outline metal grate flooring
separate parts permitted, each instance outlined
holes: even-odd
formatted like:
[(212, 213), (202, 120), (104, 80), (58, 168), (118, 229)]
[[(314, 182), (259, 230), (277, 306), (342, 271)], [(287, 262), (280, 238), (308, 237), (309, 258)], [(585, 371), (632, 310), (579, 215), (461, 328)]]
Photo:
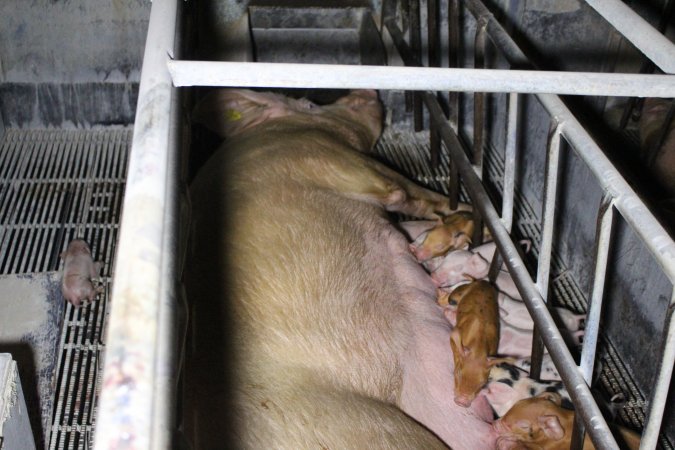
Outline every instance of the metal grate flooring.
[[(376, 146), (375, 156), (391, 165), (420, 184), (447, 195), (449, 178), (447, 149), (441, 152), (441, 163), (439, 168), (433, 170), (430, 164), (429, 132), (412, 133), (387, 130)], [(600, 371), (597, 382), (607, 398), (621, 398), (626, 401), (618, 411), (618, 416), (623, 423), (636, 430), (641, 430), (644, 426), (646, 401), (634, 382), (611, 343), (601, 336), (598, 354)], [(587, 303), (577, 283), (557, 254), (553, 253), (552, 259), (551, 278), (551, 302), (563, 305), (579, 313), (586, 312)], [(527, 262), (531, 269), (536, 268), (536, 260), (538, 256), (538, 246), (541, 239), (541, 222), (523, 195), (517, 191), (515, 192), (514, 236), (532, 240), (532, 248)], [(489, 148), (485, 152), (484, 169), (486, 178), (492, 181), (501, 192), (504, 169), (504, 163), (499, 153)], [(662, 449), (673, 450), (673, 445), (663, 435), (660, 441)], [(462, 187), (461, 201), (467, 201), (468, 196)]]
[(94, 130), (6, 130), (0, 149), (0, 274), (26, 274), (60, 270), (62, 265), (59, 255), (73, 238), (83, 238), (90, 244), (94, 259), (103, 261), (102, 280), (106, 290), (98, 300), (83, 308), (74, 308), (67, 303), (60, 340), (60, 356), (53, 382), (55, 398), (53, 409), (44, 420), (51, 424), (51, 429), (45, 431), (48, 449), (89, 449), (93, 430), (100, 377), (100, 363), (112, 268), (125, 183), (127, 160), (132, 134), (130, 127)]

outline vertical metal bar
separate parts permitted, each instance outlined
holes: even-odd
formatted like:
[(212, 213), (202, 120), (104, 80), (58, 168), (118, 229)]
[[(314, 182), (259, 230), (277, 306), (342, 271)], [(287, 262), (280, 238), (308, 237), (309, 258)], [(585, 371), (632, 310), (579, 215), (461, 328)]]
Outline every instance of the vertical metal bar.
[[(477, 167), (479, 178), (482, 178), (483, 152), (485, 133), (485, 93), (481, 92), (474, 92), (474, 119), (473, 130), (474, 134), (473, 145), (473, 164)], [(474, 68), (481, 69), (485, 67), (485, 56), (487, 19), (483, 18), (478, 18), (476, 26), (475, 44), (474, 51)]]
[(440, 67), (440, 39), (438, 13), (439, 7), (438, 0), (427, 0), (427, 21), (428, 25), (427, 27), (428, 49), (428, 67)]
[(653, 449), (657, 446), (658, 438), (673, 372), (673, 362), (675, 359), (675, 321), (673, 321), (673, 314), (675, 310), (675, 287), (671, 295), (671, 301), (666, 313), (664, 324), (661, 352), (662, 357), (659, 363), (659, 370), (652, 385), (653, 389), (649, 403), (649, 406), (640, 444), (640, 449), (644, 450)]
[[(606, 277), (606, 272), (613, 220), (613, 198), (606, 192), (601, 201), (597, 218), (595, 260), (595, 270), (589, 305), (581, 356), (580, 371), (586, 382), (590, 387), (592, 377), (596, 352), (600, 318)], [(583, 448), (585, 433), (585, 426), (580, 417), (575, 417), (572, 438), (572, 449), (579, 449)]]
[[(538, 262), (536, 286), (545, 302), (547, 302), (550, 270), (552, 255), (552, 249), (554, 218), (557, 188), (560, 145), (562, 127), (560, 123), (554, 123), (548, 144), (545, 178), (542, 226), (542, 234)], [(539, 380), (543, 351), (543, 345), (537, 326), (533, 333), (531, 377)]]
[[(403, 21), (402, 29), (404, 33), (407, 28), (413, 35), (411, 26), (412, 22), (411, 15), (411, 0), (404, 0), (401, 2), (402, 8), (402, 23)], [(392, 9), (395, 17), (396, 5), (396, 0), (385, 0), (383, 7), (383, 19), (387, 18), (391, 14)], [(405, 101), (405, 110), (407, 114), (413, 111), (413, 91), (405, 91), (404, 95)]]
[[(448, 37), (449, 41), (448, 48), (449, 68), (461, 67), (460, 58), (460, 15), (459, 0), (449, 0), (448, 9)], [(459, 128), (459, 92), (455, 91), (449, 91), (449, 118), (451, 126), (457, 131)]]
[(170, 154), (177, 146), (171, 140), (171, 113), (172, 99), (175, 94), (167, 64), (175, 49), (178, 0), (155, 0), (152, 5), (143, 61), (133, 138), (114, 272), (116, 281), (113, 287), (106, 353), (94, 448), (103, 449), (135, 448), (140, 449), (163, 448), (166, 437), (156, 435), (156, 420), (164, 421), (171, 411), (157, 411), (158, 397), (166, 394), (157, 378), (166, 376), (165, 367), (170, 364), (171, 354), (162, 353), (159, 342), (166, 310), (165, 264), (167, 239), (171, 239), (173, 233), (166, 228), (166, 208), (171, 199), (167, 197)]
[(595, 272), (586, 321), (580, 365), (580, 370), (586, 381), (590, 386), (595, 358), (604, 290), (607, 264), (613, 220), (613, 199), (609, 194), (605, 194), (601, 202), (597, 221), (595, 261)]
[[(459, 0), (448, 0), (448, 67), (460, 67), (460, 19)], [(449, 176), (448, 189), (451, 209), (456, 209), (459, 201), (460, 182), (458, 169), (453, 159), (449, 157)], [(457, 133), (459, 129), (459, 92), (455, 91), (448, 92), (449, 112), (449, 124)]]
[[(427, 29), (428, 45), (428, 55), (429, 67), (440, 67), (440, 35), (438, 15), (439, 5), (437, 0), (427, 0), (427, 19), (428, 25)], [(440, 137), (438, 133), (436, 125), (431, 120), (429, 124), (430, 134), (430, 144), (431, 166), (434, 169), (438, 168), (440, 161)]]
[[(410, 0), (410, 45), (413, 55), (420, 63), (422, 65), (421, 51), (420, 8), (420, 0)], [(413, 106), (414, 128), (415, 132), (420, 132), (423, 128), (423, 115), (421, 95), (419, 92), (413, 92)]]
[(502, 209), (502, 222), (507, 231), (510, 233), (512, 229), (514, 200), (515, 186), (515, 171), (517, 143), (518, 118), (519, 112), (519, 94), (510, 92), (508, 102), (508, 112), (505, 151), (504, 161), (505, 161)]

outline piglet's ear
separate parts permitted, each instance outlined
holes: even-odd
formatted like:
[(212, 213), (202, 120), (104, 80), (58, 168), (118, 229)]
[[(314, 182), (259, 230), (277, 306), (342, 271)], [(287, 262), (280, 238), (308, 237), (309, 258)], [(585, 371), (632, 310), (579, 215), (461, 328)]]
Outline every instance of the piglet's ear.
[(492, 357), (488, 357), (488, 367), (493, 367), (502, 363), (507, 363), (513, 365), (515, 364), (516, 360), (515, 358), (511, 357), (498, 357), (500, 358)]
[(558, 416), (554, 415), (545, 415), (538, 418), (538, 422), (540, 426), (548, 438), (555, 440), (559, 440), (563, 438), (565, 431), (560, 423)]
[(560, 406), (562, 402), (562, 398), (559, 393), (553, 392), (543, 392), (536, 396), (540, 398), (546, 399), (554, 403), (559, 406)]

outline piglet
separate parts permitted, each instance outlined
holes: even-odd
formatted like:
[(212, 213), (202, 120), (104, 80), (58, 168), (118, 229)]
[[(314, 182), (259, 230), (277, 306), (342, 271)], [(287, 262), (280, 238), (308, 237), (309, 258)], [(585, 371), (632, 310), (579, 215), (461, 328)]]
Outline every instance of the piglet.
[[(494, 257), (496, 249), (496, 243), (492, 241), (481, 245), (472, 249), (473, 252), (481, 255), (486, 261), (491, 262)], [(522, 240), (518, 241), (524, 253), (527, 254), (531, 249), (531, 241), (527, 239)], [(502, 266), (502, 270), (506, 270), (506, 266), (503, 262)]]
[[(502, 418), (494, 422), (493, 426), (498, 435), (497, 444), (498, 450), (527, 449), (558, 450), (569, 450), (571, 443), (574, 415), (574, 411), (561, 407), (562, 399), (559, 394), (551, 392), (544, 392), (535, 397), (518, 401)], [(636, 433), (623, 427), (614, 426), (627, 448), (636, 450), (639, 448), (640, 438)], [(583, 446), (583, 450), (594, 450), (595, 448), (587, 434)]]
[(459, 211), (455, 213), (443, 218), (441, 223), (428, 231), (421, 234), (410, 245), (410, 249), (419, 261), (423, 262), (434, 257), (441, 256), (452, 250), (466, 248), (471, 242), (471, 237), (473, 233), (474, 223), (472, 213), (467, 211)]
[[(534, 323), (524, 302), (519, 300), (515, 300), (507, 295), (500, 292), (498, 298), (498, 302), (500, 310), (500, 316), (503, 321), (516, 328), (528, 330), (533, 330)], [(569, 310), (561, 307), (553, 307), (553, 317), (558, 321), (561, 326), (561, 330), (565, 330), (575, 332), (583, 327), (586, 316), (583, 314), (576, 314)], [(573, 333), (568, 334), (573, 335)]]
[(59, 255), (64, 261), (62, 281), (62, 293), (64, 298), (76, 307), (78, 307), (93, 301), (96, 295), (104, 291), (103, 286), (94, 287), (92, 280), (97, 278), (102, 266), (102, 262), (94, 262), (91, 255), (91, 251), (87, 243), (81, 239), (75, 239), (69, 243), (66, 250)]
[(461, 406), (468, 407), (487, 381), (491, 366), (502, 361), (490, 357), (497, 353), (499, 338), (499, 321), (496, 290), (487, 282), (480, 280), (459, 287), (450, 294), (450, 305), (456, 304), (456, 324), (450, 336), (450, 343), (453, 353), (455, 365), (455, 403)]
[(573, 405), (568, 393), (563, 385), (561, 381), (538, 381), (528, 377), (526, 372), (511, 364), (505, 362), (492, 367), (489, 374), (488, 383), (482, 392), (490, 404), (497, 417), (502, 417), (517, 401), (537, 395), (544, 392), (553, 392), (557, 393), (561, 396), (564, 406), (572, 409)]
[[(561, 381), (561, 377), (549, 354), (545, 353), (543, 356), (541, 369), (539, 378), (543, 381)], [(513, 360), (513, 365), (523, 370), (529, 374), (531, 370), (531, 357), (524, 357)]]
[(472, 279), (480, 279), (487, 276), (489, 269), (489, 263), (479, 254), (466, 250), (456, 250), (447, 254), (431, 273), (431, 278), (437, 286), (453, 286), (462, 281)]

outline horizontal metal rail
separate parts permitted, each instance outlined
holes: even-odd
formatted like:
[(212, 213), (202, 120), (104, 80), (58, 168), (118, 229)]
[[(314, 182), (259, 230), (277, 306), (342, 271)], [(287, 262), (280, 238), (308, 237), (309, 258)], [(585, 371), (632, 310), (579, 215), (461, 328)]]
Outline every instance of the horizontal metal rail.
[(115, 267), (103, 378), (95, 435), (95, 448), (100, 450), (168, 448), (171, 437), (173, 397), (172, 356), (177, 352), (163, 341), (172, 333), (165, 328), (171, 323), (174, 310), (170, 296), (175, 278), (168, 270), (175, 261), (168, 253), (175, 235), (166, 216), (174, 211), (171, 204), (176, 191), (173, 181), (176, 145), (172, 129), (178, 109), (172, 104), (175, 91), (165, 64), (174, 50), (178, 4), (177, 0), (156, 0), (152, 5), (145, 49), (123, 207)]
[(175, 86), (215, 86), (308, 88), (383, 89), (387, 90), (488, 92), (551, 93), (567, 95), (622, 96), (651, 97), (672, 97), (675, 92), (675, 75), (619, 74), (522, 70), (412, 67), (318, 64), (239, 62), (223, 62), (172, 60), (167, 63)]
[(666, 73), (671, 74), (675, 73), (675, 47), (673, 43), (627, 5), (619, 0), (585, 0), (589, 5), (657, 66)]

